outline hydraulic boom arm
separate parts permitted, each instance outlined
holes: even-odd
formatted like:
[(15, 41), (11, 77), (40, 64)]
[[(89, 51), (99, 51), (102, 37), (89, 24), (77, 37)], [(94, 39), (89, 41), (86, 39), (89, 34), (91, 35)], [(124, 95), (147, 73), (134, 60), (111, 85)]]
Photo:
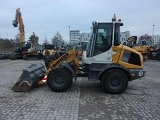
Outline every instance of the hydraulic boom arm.
[(74, 61), (77, 66), (79, 66), (78, 58), (77, 60), (76, 58), (76, 54), (75, 50), (71, 50), (67, 52), (57, 59), (51, 62), (50, 63), (48, 70), (47, 69), (46, 75), (48, 75), (54, 68), (59, 66), (65, 61), (68, 63)]
[(22, 46), (22, 42), (24, 42), (24, 37), (25, 33), (23, 21), (21, 11), (20, 13), (20, 8), (17, 8), (16, 11), (15, 20), (13, 21), (13, 25), (14, 27), (18, 27), (19, 24), (19, 31), (20, 39), (19, 40), (20, 46)]

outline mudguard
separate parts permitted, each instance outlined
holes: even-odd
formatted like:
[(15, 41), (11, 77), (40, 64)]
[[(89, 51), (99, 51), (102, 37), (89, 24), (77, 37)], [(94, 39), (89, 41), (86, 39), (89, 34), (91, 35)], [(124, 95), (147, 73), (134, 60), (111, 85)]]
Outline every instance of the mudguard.
[(77, 77), (76, 73), (71, 66), (67, 63), (62, 63), (62, 67), (63, 66), (70, 70), (72, 73), (75, 79), (76, 82)]

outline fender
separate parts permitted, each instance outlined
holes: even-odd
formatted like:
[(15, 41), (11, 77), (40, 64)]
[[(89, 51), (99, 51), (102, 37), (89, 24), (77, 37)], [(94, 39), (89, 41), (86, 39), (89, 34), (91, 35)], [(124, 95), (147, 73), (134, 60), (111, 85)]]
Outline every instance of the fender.
[(62, 67), (63, 66), (70, 70), (72, 73), (75, 79), (75, 82), (77, 80), (77, 76), (76, 73), (71, 67), (68, 63), (62, 63)]
[(108, 71), (114, 69), (114, 68), (119, 69), (126, 73), (126, 74), (128, 78), (129, 81), (131, 77), (130, 72), (129, 70), (122, 66), (118, 64), (107, 64), (101, 68), (101, 72), (99, 73), (98, 78), (100, 78), (102, 74), (106, 71)]

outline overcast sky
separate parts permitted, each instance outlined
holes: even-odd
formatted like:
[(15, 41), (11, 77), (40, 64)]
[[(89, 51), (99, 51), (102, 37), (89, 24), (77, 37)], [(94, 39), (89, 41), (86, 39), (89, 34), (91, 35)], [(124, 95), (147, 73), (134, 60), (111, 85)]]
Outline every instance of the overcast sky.
[(159, 15), (160, 9), (160, 0), (5, 0), (1, 0), (0, 15), (0, 38), (14, 39), (16, 34), (19, 33), (18, 28), (13, 27), (12, 22), (15, 18), (16, 9), (20, 7), (25, 28), (25, 40), (28, 40), (29, 36), (34, 32), (39, 38), (40, 43), (44, 43), (45, 35), (48, 41), (56, 34), (57, 30), (62, 36), (65, 41), (69, 41), (69, 25), (71, 30), (80, 30), (80, 34), (85, 32), (89, 33), (93, 21), (102, 22), (108, 22), (112, 20), (113, 14), (116, 14), (117, 18), (121, 18), (124, 25), (121, 29), (121, 32), (130, 31), (131, 36), (134, 35), (140, 36), (146, 34), (153, 35), (153, 26), (154, 24), (154, 34), (160, 34), (160, 13)]

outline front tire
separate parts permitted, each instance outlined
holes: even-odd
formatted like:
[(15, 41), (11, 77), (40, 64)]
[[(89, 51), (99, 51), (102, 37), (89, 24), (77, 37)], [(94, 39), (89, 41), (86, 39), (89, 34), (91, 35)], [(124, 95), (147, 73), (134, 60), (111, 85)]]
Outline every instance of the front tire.
[(70, 71), (66, 68), (61, 66), (61, 67), (56, 68), (51, 71), (51, 73), (49, 73), (47, 81), (47, 83), (50, 89), (54, 91), (55, 92), (62, 92), (67, 91), (70, 87), (72, 83), (72, 76)]
[(102, 80), (104, 87), (105, 91), (112, 94), (117, 94), (121, 93), (126, 90), (126, 89), (128, 85), (128, 79), (126, 75), (123, 71), (119, 70), (114, 70), (116, 69), (109, 71), (108, 71), (102, 76)]

